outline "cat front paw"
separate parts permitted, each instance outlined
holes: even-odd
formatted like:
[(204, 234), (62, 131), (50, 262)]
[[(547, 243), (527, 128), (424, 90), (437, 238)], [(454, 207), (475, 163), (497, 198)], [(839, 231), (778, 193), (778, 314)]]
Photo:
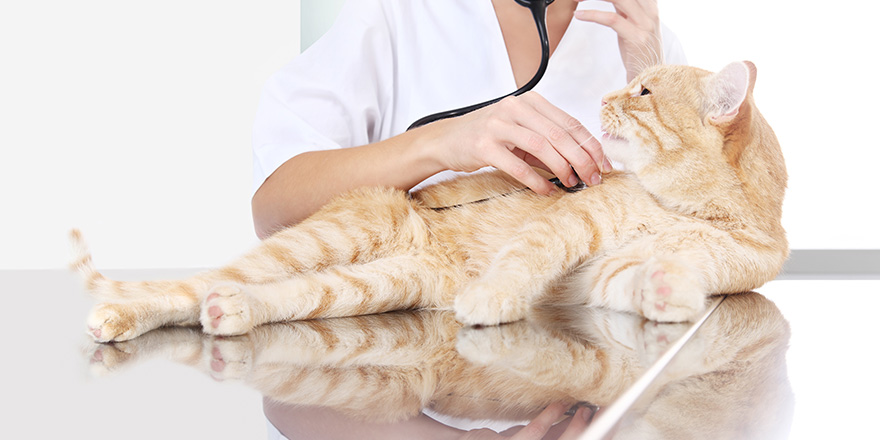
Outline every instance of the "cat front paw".
[(477, 282), (465, 288), (456, 298), (454, 302), (454, 308), (457, 321), (467, 325), (494, 325), (521, 320), (526, 316), (528, 305), (523, 298), (510, 294), (485, 283)]
[(635, 275), (633, 295), (637, 310), (645, 317), (651, 320), (661, 322), (682, 322), (695, 320), (705, 310), (707, 296), (697, 270), (684, 263), (673, 258), (653, 258), (640, 266)]
[(212, 288), (202, 304), (200, 315), (200, 322), (204, 332), (213, 335), (228, 336), (245, 334), (254, 328), (250, 298), (241, 286), (230, 284), (224, 284)]

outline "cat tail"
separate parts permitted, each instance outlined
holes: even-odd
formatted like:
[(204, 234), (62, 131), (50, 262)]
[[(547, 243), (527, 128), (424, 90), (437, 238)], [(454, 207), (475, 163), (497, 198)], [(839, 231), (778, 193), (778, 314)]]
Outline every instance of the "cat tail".
[(70, 269), (80, 274), (88, 291), (100, 297), (106, 295), (100, 295), (101, 287), (109, 281), (106, 277), (96, 270), (92, 261), (92, 256), (86, 244), (81, 232), (77, 229), (72, 229), (69, 235), (72, 247), (73, 259), (70, 265)]
[(92, 256), (79, 229), (73, 229), (70, 233), (70, 238), (73, 250), (73, 260), (69, 267), (80, 275), (84, 282), (86, 291), (99, 300), (104, 301), (113, 301), (152, 298), (158, 295), (173, 295), (178, 294), (192, 299), (196, 298), (195, 292), (201, 288), (204, 283), (197, 279), (178, 281), (120, 281), (109, 279), (97, 270), (92, 261)]

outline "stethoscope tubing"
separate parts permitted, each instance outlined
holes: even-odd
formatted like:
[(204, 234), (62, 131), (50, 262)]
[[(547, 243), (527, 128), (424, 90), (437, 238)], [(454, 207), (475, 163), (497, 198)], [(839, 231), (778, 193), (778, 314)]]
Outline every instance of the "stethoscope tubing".
[(546, 7), (554, 0), (540, 0), (536, 1), (522, 0), (516, 0), (517, 3), (531, 10), (539, 35), (542, 50), (540, 66), (534, 76), (525, 84), (515, 91), (500, 97), (480, 103), (452, 110), (444, 111), (426, 116), (412, 123), (406, 131), (440, 120), (460, 116), (498, 102), (510, 96), (518, 96), (531, 90), (536, 86), (543, 76), (548, 66), (550, 53), (549, 46), (549, 39), (546, 22)]

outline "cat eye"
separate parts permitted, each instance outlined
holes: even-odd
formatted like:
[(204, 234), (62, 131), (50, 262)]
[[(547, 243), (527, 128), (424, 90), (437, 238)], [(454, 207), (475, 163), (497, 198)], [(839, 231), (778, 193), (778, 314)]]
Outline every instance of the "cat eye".
[(650, 90), (646, 89), (648, 88), (643, 87), (640, 93), (640, 96), (643, 96), (651, 94)]

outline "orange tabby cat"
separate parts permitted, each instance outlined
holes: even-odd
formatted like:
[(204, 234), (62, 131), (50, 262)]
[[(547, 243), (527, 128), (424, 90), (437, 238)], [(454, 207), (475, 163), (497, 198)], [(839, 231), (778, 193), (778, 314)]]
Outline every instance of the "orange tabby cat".
[[(687, 66), (656, 66), (645, 70), (626, 87), (603, 98), (601, 113), (605, 153), (627, 170), (606, 175), (602, 184), (573, 194), (560, 191), (547, 197), (520, 190), (514, 180), (498, 172), (475, 175), (429, 187), (414, 193), (385, 188), (364, 188), (336, 198), (310, 218), (267, 239), (258, 248), (228, 266), (181, 281), (117, 282), (98, 274), (78, 232), (72, 233), (79, 255), (73, 266), (83, 274), (87, 287), (100, 301), (88, 319), (89, 331), (98, 341), (127, 340), (159, 326), (200, 324), (205, 332), (221, 335), (242, 334), (263, 323), (324, 317), (356, 315), (411, 308), (453, 308), (461, 323), (490, 325), (522, 319), (530, 305), (557, 283), (564, 282), (582, 293), (582, 303), (632, 312), (657, 321), (687, 321), (701, 313), (710, 294), (748, 291), (775, 277), (789, 254), (780, 216), (787, 175), (777, 139), (753, 103), (752, 93), (757, 69), (749, 62), (736, 62), (715, 74)], [(485, 201), (461, 204), (500, 194)], [(463, 204), (447, 209), (431, 208)]]

